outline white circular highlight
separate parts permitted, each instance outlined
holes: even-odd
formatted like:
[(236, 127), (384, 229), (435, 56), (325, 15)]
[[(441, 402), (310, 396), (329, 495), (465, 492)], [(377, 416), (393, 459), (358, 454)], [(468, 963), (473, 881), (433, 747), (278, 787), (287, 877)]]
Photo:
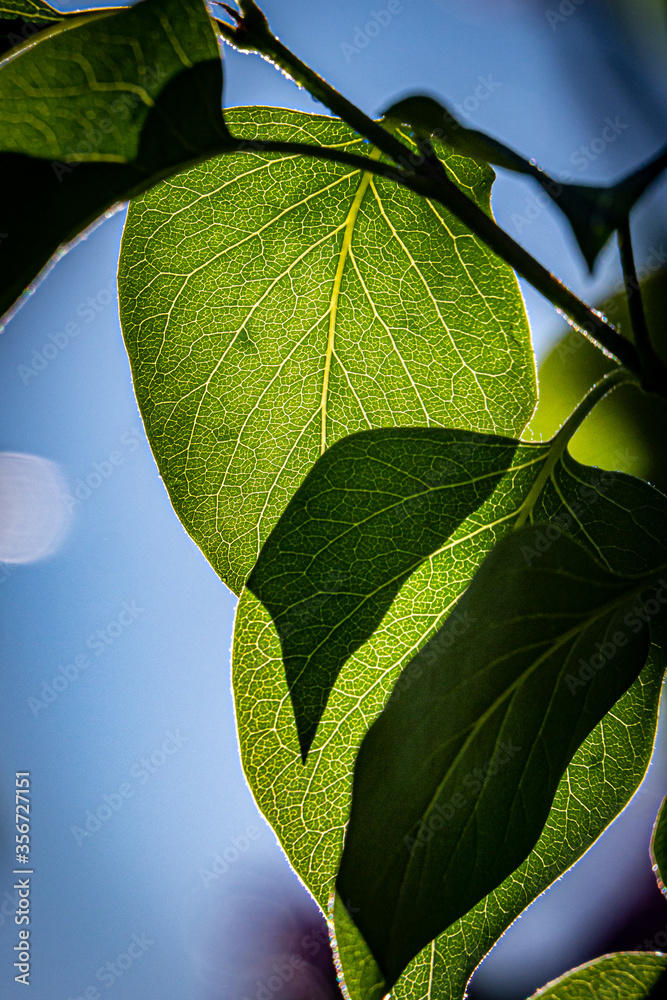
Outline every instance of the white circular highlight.
[(63, 542), (71, 522), (71, 505), (67, 503), (67, 485), (58, 465), (48, 459), (28, 454), (0, 452), (0, 562), (23, 564), (34, 562), (53, 554)]

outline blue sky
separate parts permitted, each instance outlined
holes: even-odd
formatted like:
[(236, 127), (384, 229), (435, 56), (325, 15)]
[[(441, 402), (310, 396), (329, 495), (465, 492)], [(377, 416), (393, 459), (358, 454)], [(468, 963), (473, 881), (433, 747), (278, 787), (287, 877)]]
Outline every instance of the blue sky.
[[(2, 704), (0, 810), (10, 832), (14, 771), (31, 771), (33, 814), (33, 1000), (74, 1000), (96, 989), (113, 1000), (243, 1000), (235, 955), (261, 950), (260, 926), (270, 925), (273, 902), (257, 903), (229, 948), (235, 916), (247, 903), (273, 891), (295, 918), (305, 898), (246, 788), (240, 765), (230, 692), (229, 655), (235, 603), (175, 517), (148, 447), (134, 398), (118, 320), (115, 277), (124, 213), (121, 209), (79, 242), (49, 273), (0, 337), (0, 450), (35, 455), (58, 463), (76, 501), (67, 541), (50, 558), (30, 565), (0, 567), (0, 622), (5, 677)], [(282, 39), (367, 112), (375, 114), (408, 89), (438, 92), (469, 114), (469, 121), (536, 159), (558, 177), (568, 172), (582, 183), (607, 182), (646, 160), (665, 139), (664, 27), (627, 28), (622, 46), (597, 18), (606, 5), (590, 0), (554, 23), (557, 4), (511, 0), (402, 0), (378, 33), (364, 30), (386, 3), (363, 0), (266, 0), (265, 9)], [(484, 972), (488, 988), (528, 990), (576, 962), (647, 877), (646, 841), (666, 774), (662, 750), (645, 791), (603, 842), (513, 929)], [(595, 279), (590, 279), (560, 219), (537, 201), (527, 182), (501, 176), (495, 186), (494, 209), (501, 224), (581, 294), (594, 299), (617, 284), (619, 272), (613, 248), (608, 248)], [(262, 103), (323, 112), (304, 94), (258, 58), (227, 53), (225, 101), (227, 105)], [(16, 930), (1, 903), (12, 898), (11, 856), (4, 854), (0, 876), (0, 994), (20, 996), (11, 974)], [(640, 259), (667, 229), (665, 185), (648, 197), (636, 219)], [(526, 295), (539, 353), (559, 329), (558, 317), (535, 293)], [(624, 126), (602, 155), (586, 153), (609, 117)], [(33, 378), (21, 374), (52, 343), (60, 344)], [(97, 973), (127, 953), (132, 962), (122, 975)], [(233, 861), (218, 875), (213, 867), (225, 851)], [(102, 822), (81, 834), (91, 813), (106, 817)], [(624, 60), (634, 66), (635, 78), (621, 72)], [(74, 322), (77, 335), (61, 335)]]

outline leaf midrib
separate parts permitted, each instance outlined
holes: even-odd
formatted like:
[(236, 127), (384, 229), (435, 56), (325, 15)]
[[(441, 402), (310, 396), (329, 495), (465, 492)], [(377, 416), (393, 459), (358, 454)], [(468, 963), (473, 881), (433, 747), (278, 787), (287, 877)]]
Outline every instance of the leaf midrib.
[[(321, 423), (320, 454), (324, 454), (327, 446), (326, 435), (326, 425), (329, 382), (332, 361), (334, 350), (338, 307), (343, 275), (350, 252), (354, 230), (364, 197), (368, 189), (372, 176), (369, 172), (364, 172), (361, 177), (359, 185), (345, 221), (345, 227), (332, 289), (329, 314), (329, 326), (324, 368), (321, 402)], [(379, 159), (381, 155), (381, 150), (374, 149), (370, 155), (370, 159)]]

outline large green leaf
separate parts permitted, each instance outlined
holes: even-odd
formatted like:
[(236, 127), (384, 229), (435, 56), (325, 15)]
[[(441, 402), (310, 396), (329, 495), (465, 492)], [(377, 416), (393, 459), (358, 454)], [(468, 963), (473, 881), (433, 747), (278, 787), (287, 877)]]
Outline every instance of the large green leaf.
[(4, 194), (0, 215), (0, 315), (11, 306), (60, 246), (71, 239), (115, 203), (145, 190), (153, 183), (225, 147), (229, 139), (221, 114), (222, 70), (217, 40), (203, 0), (146, 0), (130, 9), (68, 18), (46, 30), (0, 63), (0, 185)]
[(271, 533), (248, 580), (248, 587), (270, 612), (278, 630), (302, 753), (305, 759), (332, 688), (344, 662), (373, 633), (405, 579), (431, 554), (441, 548), (456, 528), (492, 494), (512, 460), (518, 441), (436, 428), (389, 428), (357, 433), (338, 442), (317, 461)]
[(654, 991), (664, 982), (667, 971), (667, 956), (660, 953), (621, 952), (602, 957), (573, 970), (539, 990), (534, 996), (534, 1000), (613, 1000), (649, 1000), (652, 996), (657, 999), (661, 995)]
[[(348, 814), (353, 762), (364, 733), (382, 709), (401, 670), (439, 626), (494, 543), (510, 530), (551, 452), (549, 445), (521, 445), (495, 494), (456, 530), (443, 550), (428, 558), (405, 582), (374, 635), (348, 659), (333, 690), (306, 765), (302, 764), (281, 658), (280, 641), (267, 610), (246, 590), (239, 603), (234, 640), (234, 690), (244, 769), (259, 805), (276, 831), (294, 867), (326, 910), (332, 892)], [(544, 833), (528, 859), (503, 884), (415, 959), (394, 989), (395, 997), (460, 998), (472, 971), (507, 926), (541, 891), (579, 858), (629, 800), (648, 766), (655, 730), (661, 673), (657, 657), (580, 748), (560, 785)], [(642, 559), (650, 566), (667, 539), (667, 514), (664, 498), (649, 486), (634, 479), (580, 466), (566, 454), (557, 462), (533, 512), (540, 521), (554, 520), (615, 570), (628, 573)], [(641, 524), (635, 523), (634, 510), (643, 511)], [(403, 690), (414, 681), (409, 675), (402, 680)]]
[[(580, 744), (636, 679), (647, 658), (650, 643), (648, 617), (643, 622), (634, 611), (643, 592), (667, 605), (666, 563), (658, 563), (652, 572), (625, 576), (611, 573), (578, 543), (562, 535), (540, 550), (550, 525), (530, 525), (513, 533), (495, 545), (459, 602), (454, 613), (405, 668), (403, 677), (419, 676), (419, 682), (393, 696), (363, 740), (355, 764), (351, 813), (336, 887), (391, 988), (420, 950), (480, 901), (526, 859), (540, 836), (562, 775)], [(460, 620), (471, 626), (462, 634)]]
[[(357, 430), (394, 425), (458, 425), (466, 429), (514, 433), (524, 425), (534, 406), (533, 362), (523, 307), (512, 272), (441, 208), (384, 179), (374, 179), (351, 168), (306, 158), (258, 151), (212, 160), (151, 191), (130, 207), (122, 248), (119, 276), (121, 318), (139, 403), (153, 451), (179, 517), (226, 583), (238, 592), (257, 559), (258, 550), (316, 458), (334, 441)], [(339, 121), (284, 109), (234, 109), (226, 115), (232, 133), (248, 140), (292, 140), (359, 151), (364, 142)], [(492, 171), (451, 155), (448, 167), (487, 211)]]

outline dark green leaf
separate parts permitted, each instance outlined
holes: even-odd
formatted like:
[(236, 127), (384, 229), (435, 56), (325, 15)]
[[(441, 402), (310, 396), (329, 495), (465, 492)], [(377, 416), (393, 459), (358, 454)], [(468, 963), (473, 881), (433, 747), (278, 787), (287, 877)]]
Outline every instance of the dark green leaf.
[[(463, 155), (532, 177), (538, 182), (568, 219), (588, 266), (592, 271), (598, 255), (613, 232), (623, 224), (637, 200), (667, 166), (667, 145), (651, 161), (616, 184), (608, 187), (565, 184), (556, 181), (534, 164), (497, 140), (463, 124), (439, 101), (427, 95), (412, 95), (393, 104), (385, 113), (385, 118), (410, 125), (418, 134), (444, 142)], [(618, 127), (611, 120), (606, 127), (613, 130)]]
[(217, 39), (202, 0), (146, 0), (130, 9), (66, 19), (37, 36), (35, 42), (0, 64), (0, 183), (3, 193), (0, 221), (1, 314), (7, 310), (57, 250), (118, 201), (142, 192), (160, 179), (224, 148), (228, 138), (221, 111), (222, 72)]
[(500, 884), (529, 855), (544, 827), (559, 781), (580, 744), (637, 677), (647, 657), (650, 640), (640, 595), (649, 589), (658, 611), (667, 600), (663, 563), (650, 572), (621, 577), (594, 560), (581, 545), (563, 536), (549, 540), (549, 525), (522, 528), (500, 542), (488, 556), (452, 615), (406, 669), (419, 677), (406, 691), (399, 687), (362, 742), (355, 766), (351, 814), (336, 886), (391, 988), (416, 953)]
[(24, 21), (35, 21), (43, 23), (60, 20), (65, 16), (43, 0), (0, 0), (0, 19), (20, 19)]
[(533, 1000), (602, 1000), (645, 1000), (661, 998), (665, 995), (655, 990), (664, 987), (667, 970), (667, 956), (658, 953), (621, 952), (602, 957), (579, 967), (550, 983), (535, 994)]
[[(333, 888), (349, 806), (352, 771), (357, 750), (367, 728), (383, 707), (400, 672), (441, 623), (494, 543), (511, 531), (537, 478), (553, 458), (550, 444), (521, 444), (509, 470), (492, 497), (463, 523), (444, 547), (425, 561), (402, 586), (375, 634), (350, 657), (333, 689), (306, 765), (302, 764), (277, 633), (265, 608), (248, 590), (242, 595), (237, 613), (234, 639), (233, 678), (243, 765), (257, 802), (276, 832), (290, 860), (326, 912)], [(392, 991), (398, 1000), (461, 1000), (471, 973), (506, 928), (544, 889), (577, 861), (628, 802), (646, 771), (654, 743), (663, 668), (658, 649), (640, 676), (579, 749), (560, 784), (545, 830), (527, 861), (498, 888), (424, 950), (411, 964)], [(580, 465), (565, 453), (552, 469), (532, 512), (539, 521), (550, 521), (579, 540), (614, 570), (629, 573), (654, 564), (658, 550), (667, 563), (667, 509), (663, 495), (637, 479)], [(343, 970), (356, 982), (354, 948)], [(340, 942), (341, 954), (349, 946), (349, 933)], [(401, 682), (405, 690), (416, 680), (407, 676)]]
[(512, 464), (519, 441), (452, 430), (421, 428), (391, 428), (350, 435), (325, 452), (296, 493), (265, 544), (246, 585), (269, 609), (280, 636), (287, 680), (293, 705), (304, 761), (331, 691), (344, 662), (376, 629), (403, 582), (429, 556), (440, 548), (460, 524), (489, 497)]
[(651, 840), (651, 855), (653, 863), (653, 868), (661, 891), (667, 895), (667, 890), (665, 886), (665, 876), (667, 876), (667, 796), (662, 803), (654, 827)]
[[(130, 206), (118, 270), (121, 318), (139, 404), (157, 463), (179, 517), (224, 581), (238, 593), (268, 535), (318, 456), (337, 440), (353, 432), (376, 427), (452, 425), (507, 434), (519, 433), (533, 409), (535, 393), (528, 328), (514, 275), (456, 220), (436, 205), (391, 182), (346, 166), (260, 150), (214, 159), (153, 190)], [(341, 121), (272, 107), (227, 111), (228, 126), (241, 140), (297, 141), (359, 153), (364, 142)], [(492, 171), (453, 155), (447, 160), (460, 185), (488, 212)]]

